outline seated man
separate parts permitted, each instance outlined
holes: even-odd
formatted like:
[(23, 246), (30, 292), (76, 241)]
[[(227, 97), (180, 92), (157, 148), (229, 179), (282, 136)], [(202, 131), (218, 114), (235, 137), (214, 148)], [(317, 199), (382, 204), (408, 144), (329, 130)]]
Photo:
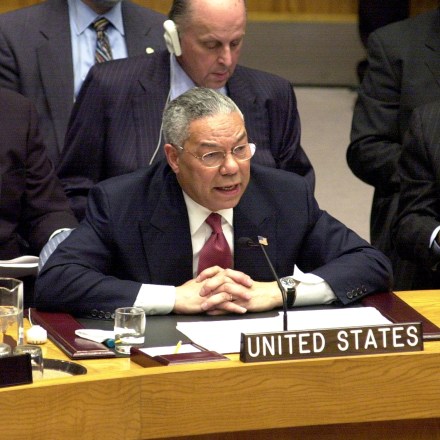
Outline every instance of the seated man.
[(370, 224), (371, 243), (387, 255), (392, 261), (396, 290), (410, 290), (414, 273), (413, 265), (399, 258), (391, 240), (391, 229), (395, 219), (399, 196), (400, 184), (397, 166), (401, 154), (403, 137), (408, 127), (408, 122), (414, 108), (440, 98), (439, 70), (437, 66), (437, 50), (440, 28), (440, 9), (436, 9), (380, 28), (371, 34), (368, 41), (368, 68), (360, 88), (353, 115), (350, 144), (347, 151), (347, 163), (355, 175), (367, 184), (374, 186), (374, 194), (371, 211)]
[(25, 254), (38, 255), (44, 245), (55, 231), (62, 228), (76, 228), (77, 222), (71, 210), (60, 183), (55, 174), (52, 164), (46, 154), (46, 150), (39, 136), (36, 111), (30, 101), (17, 93), (4, 89), (0, 89), (0, 248), (0, 260), (9, 260)]
[(439, 163), (440, 151), (439, 141), (440, 137), (440, 100), (424, 105), (414, 110), (405, 139), (399, 165), (401, 188), (398, 213), (393, 236), (397, 250), (402, 258), (416, 263), (416, 272), (409, 289), (438, 289), (440, 285), (440, 273), (438, 266), (440, 262), (440, 202), (439, 198), (440, 190), (440, 167)]
[[(84, 316), (109, 316), (117, 307), (133, 305), (143, 307), (148, 314), (242, 313), (269, 310), (282, 305), (281, 293), (262, 252), (239, 246), (244, 237), (264, 236), (268, 242), (268, 252), (277, 273), (283, 277), (283, 283), (297, 290), (296, 305), (327, 303), (337, 300), (342, 304), (348, 304), (370, 293), (390, 289), (392, 276), (389, 261), (385, 256), (325, 212), (320, 210), (305, 179), (295, 174), (249, 163), (256, 145), (249, 143), (242, 113), (230, 98), (208, 88), (193, 88), (169, 103), (165, 111), (163, 120), (165, 160), (151, 167), (101, 182), (91, 190), (86, 218), (57, 249), (48, 260), (37, 280), (36, 307), (47, 310), (68, 312)], [(295, 264), (312, 280), (298, 282), (292, 277)]]
[(246, 29), (246, 10), (244, 0), (174, 0), (170, 14), (175, 26), (171, 25), (174, 44), (170, 53), (165, 50), (132, 58), (94, 66), (85, 81), (74, 107), (66, 136), (65, 149), (57, 172), (78, 219), (83, 219), (89, 189), (99, 181), (136, 170), (163, 158), (161, 120), (166, 103), (196, 85), (220, 90), (232, 98), (243, 112), (251, 141), (260, 145), (253, 161), (261, 164), (294, 172), (307, 177), (311, 186), (314, 187), (314, 171), (300, 143), (301, 130), (296, 100), (291, 84), (286, 80), (277, 76), (238, 65), (239, 58)]

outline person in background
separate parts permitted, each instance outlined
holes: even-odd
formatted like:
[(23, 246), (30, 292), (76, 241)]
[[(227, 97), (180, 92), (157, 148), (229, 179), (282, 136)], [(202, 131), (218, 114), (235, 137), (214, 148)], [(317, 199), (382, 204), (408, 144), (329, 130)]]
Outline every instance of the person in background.
[[(50, 159), (57, 165), (63, 145), (69, 117), (74, 102), (89, 68), (95, 63), (95, 55), (97, 51), (98, 30), (105, 45), (109, 46), (109, 59), (123, 58), (164, 48), (162, 26), (165, 16), (137, 5), (128, 0), (47, 0), (37, 5), (6, 13), (0, 15), (0, 87), (6, 87), (27, 96), (37, 108), (42, 134)], [(92, 27), (94, 22), (100, 25), (100, 29)], [(99, 61), (103, 61), (108, 58), (100, 56)], [(109, 21), (107, 27), (105, 20), (96, 21), (103, 18)]]
[[(39, 135), (37, 113), (31, 102), (26, 98), (12, 91), (0, 88), (0, 251), (0, 260), (9, 260), (25, 255), (38, 255), (42, 248), (53, 234), (60, 229), (77, 227), (77, 220), (70, 209), (69, 204)], [(31, 288), (26, 285), (32, 281), (28, 279), (25, 283), (25, 304), (31, 305)]]
[[(403, 20), (409, 17), (410, 11), (410, 4), (409, 0), (359, 0), (358, 11), (358, 26), (360, 39), (364, 47), (367, 48), (368, 44), (368, 38), (372, 32), (381, 27), (394, 22)], [(357, 66), (357, 72), (359, 83), (361, 83), (368, 65), (367, 59), (362, 59)]]
[(438, 289), (440, 285), (440, 272), (438, 266), (440, 262), (440, 151), (440, 101), (436, 101), (417, 108), (414, 110), (404, 142), (398, 170), (400, 175), (401, 183), (399, 206), (394, 233), (394, 240), (397, 250), (403, 258), (416, 263), (416, 269), (410, 288), (418, 290), (425, 289)]
[(347, 153), (348, 165), (355, 175), (368, 184), (374, 187), (370, 224), (371, 243), (385, 253), (392, 261), (395, 280), (395, 289), (405, 290), (410, 288), (415, 268), (413, 264), (399, 257), (391, 241), (391, 226), (396, 214), (400, 188), (400, 182), (397, 166), (401, 154), (403, 137), (408, 127), (408, 122), (412, 111), (415, 107), (440, 98), (440, 71), (437, 67), (440, 50), (440, 10), (436, 9), (408, 19), (382, 27), (371, 34), (368, 45), (368, 60), (369, 66), (359, 90), (354, 110), (351, 131), (351, 141)]
[(172, 21), (167, 22), (166, 37), (170, 53), (166, 50), (96, 66), (91, 69), (75, 104), (69, 124), (63, 156), (59, 166), (58, 173), (78, 220), (83, 218), (89, 189), (99, 181), (147, 166), (163, 158), (161, 121), (165, 104), (196, 85), (212, 88), (230, 96), (244, 113), (250, 139), (259, 145), (254, 161), (271, 167), (284, 169), (307, 177), (309, 184), (314, 187), (314, 170), (300, 144), (300, 122), (295, 95), (290, 82), (277, 76), (238, 65), (246, 28), (246, 9), (244, 0), (174, 0), (169, 15)]
[(230, 98), (209, 88), (192, 88), (169, 103), (164, 111), (163, 126), (165, 159), (149, 167), (103, 181), (90, 190), (86, 218), (53, 253), (41, 271), (36, 283), (36, 304), (39, 309), (68, 312), (79, 316), (98, 317), (110, 316), (118, 306), (142, 306), (148, 314), (216, 314), (258, 312), (282, 306), (281, 293), (261, 249), (254, 249), (241, 245), (260, 236), (266, 241), (268, 254), (287, 291), (288, 307), (336, 302), (346, 306), (372, 292), (389, 290), (392, 282), (391, 268), (387, 258), (352, 231), (320, 209), (305, 178), (293, 173), (251, 163), (257, 146), (250, 142), (242, 113)]

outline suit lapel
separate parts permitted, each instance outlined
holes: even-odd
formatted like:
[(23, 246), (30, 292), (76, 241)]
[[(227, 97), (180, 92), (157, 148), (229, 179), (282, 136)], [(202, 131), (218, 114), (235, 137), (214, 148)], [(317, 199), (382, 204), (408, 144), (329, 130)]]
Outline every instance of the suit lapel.
[(151, 280), (155, 284), (167, 284), (178, 285), (182, 284), (182, 280), (192, 280), (192, 248), (188, 216), (181, 190), (171, 170), (166, 179), (158, 202), (150, 219), (140, 223), (141, 234)]
[(152, 27), (148, 25), (143, 17), (136, 13), (136, 11), (133, 7), (133, 5), (127, 2), (122, 2), (122, 13), (124, 24), (126, 42), (127, 46), (128, 56), (134, 56), (145, 53), (148, 46), (148, 35)]
[(230, 79), (227, 84), (228, 93), (230, 97), (237, 105), (245, 116), (245, 121), (247, 128), (253, 120), (258, 121), (262, 116), (262, 109), (259, 108), (257, 104), (256, 94), (249, 86), (249, 81), (245, 80), (245, 77), (240, 66), (237, 66), (233, 75)]
[[(427, 52), (425, 56), (426, 61), (425, 62), (429, 70), (430, 70), (439, 86), (440, 86), (440, 9), (436, 15), (433, 27), (426, 41)], [(435, 56), (431, 55), (433, 50), (435, 52)]]
[[(67, 1), (52, 2), (52, 8), (48, 8), (46, 20), (41, 23), (40, 33), (46, 41), (37, 48), (37, 55), (40, 72), (40, 77), (43, 84), (44, 92), (48, 102), (49, 110), (55, 123), (55, 129), (59, 151), (64, 143), (64, 137), (71, 109), (73, 105), (73, 96), (74, 90), (73, 81), (73, 70), (70, 27), (69, 22)], [(56, 74), (52, 74), (55, 70)]]
[(227, 85), (230, 98), (235, 102), (243, 114), (248, 135), (249, 141), (256, 143), (258, 147), (264, 148), (257, 148), (255, 158), (257, 162), (267, 165), (276, 166), (275, 162), (271, 152), (271, 143), (270, 128), (268, 122), (270, 119), (267, 113), (267, 109), (264, 101), (258, 101), (257, 96), (262, 96), (261, 88), (263, 84), (260, 85), (260, 90), (257, 91), (252, 88), (248, 78), (249, 74), (245, 72), (241, 66), (237, 66), (236, 70)]
[(275, 268), (277, 264), (277, 246), (276, 233), (277, 227), (276, 216), (265, 204), (252, 184), (252, 179), (248, 187), (240, 202), (234, 210), (234, 268), (262, 281), (273, 281), (273, 276), (263, 253), (260, 247), (243, 248), (238, 245), (239, 238), (244, 237), (248, 237), (258, 244), (258, 235), (268, 239), (268, 245), (265, 249)]
[[(159, 142), (162, 114), (165, 107), (169, 90), (170, 79), (169, 74), (169, 55), (166, 51), (146, 56), (144, 57), (160, 57), (159, 62), (149, 62), (143, 70), (142, 77), (139, 78), (139, 93), (132, 99), (132, 107), (136, 136), (137, 158), (139, 166), (147, 166), (149, 163)], [(155, 161), (163, 157), (162, 143), (159, 144), (158, 153), (155, 157)], [(141, 56), (140, 60), (145, 59)], [(163, 84), (167, 84), (166, 88)]]

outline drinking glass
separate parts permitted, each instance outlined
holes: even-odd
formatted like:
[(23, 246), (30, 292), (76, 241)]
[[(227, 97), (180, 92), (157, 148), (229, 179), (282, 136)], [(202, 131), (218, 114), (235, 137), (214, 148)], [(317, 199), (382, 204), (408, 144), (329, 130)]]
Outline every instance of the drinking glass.
[(146, 319), (144, 310), (139, 307), (123, 307), (115, 310), (115, 322), (114, 326), (115, 340), (115, 350), (120, 353), (125, 354), (130, 354), (130, 350), (132, 346), (140, 346), (144, 343), (145, 337), (144, 335), (145, 331)]
[(23, 319), (23, 282), (19, 280), (11, 278), (0, 278), (0, 343), (5, 343), (13, 347), (22, 344), (24, 340)]

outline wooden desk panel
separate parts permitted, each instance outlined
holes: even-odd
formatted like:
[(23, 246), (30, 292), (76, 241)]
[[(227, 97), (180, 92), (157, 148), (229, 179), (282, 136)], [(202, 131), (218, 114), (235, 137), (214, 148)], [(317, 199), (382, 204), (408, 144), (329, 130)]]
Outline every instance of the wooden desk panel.
[[(238, 362), (238, 355), (232, 355), (230, 362), (160, 367), (144, 369), (126, 359), (99, 359), (79, 362), (88, 368), (88, 375), (61, 379), (43, 380), (30, 385), (0, 389), (0, 418), (9, 422), (2, 427), (2, 438), (21, 439), (139, 439), (183, 437), (201, 439), (290, 439), (297, 436), (302, 439), (427, 439), (440, 438), (440, 342), (427, 342), (423, 352), (368, 356), (286, 361), (276, 363), (246, 364)], [(401, 292), (400, 296), (435, 322), (440, 324), (439, 291)], [(44, 347), (45, 357), (67, 358), (49, 342)]]

